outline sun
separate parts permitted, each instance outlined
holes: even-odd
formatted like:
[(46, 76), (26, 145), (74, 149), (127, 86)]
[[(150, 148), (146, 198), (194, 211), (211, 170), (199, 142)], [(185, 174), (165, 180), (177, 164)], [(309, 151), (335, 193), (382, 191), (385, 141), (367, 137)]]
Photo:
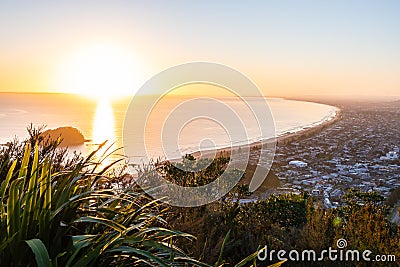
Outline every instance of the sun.
[(143, 69), (139, 66), (137, 58), (133, 54), (131, 50), (115, 44), (97, 43), (78, 48), (70, 53), (61, 61), (56, 80), (56, 86), (58, 91), (84, 95), (92, 97), (115, 97), (127, 95), (133, 95), (139, 88), (144, 76)]

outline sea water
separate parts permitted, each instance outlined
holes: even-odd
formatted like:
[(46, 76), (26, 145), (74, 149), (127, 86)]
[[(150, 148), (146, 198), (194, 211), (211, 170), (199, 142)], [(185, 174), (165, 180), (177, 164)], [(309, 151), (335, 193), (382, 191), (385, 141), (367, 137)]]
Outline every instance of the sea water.
[[(126, 113), (131, 101), (130, 97), (113, 100), (107, 99), (99, 99), (66, 94), (28, 94), (0, 93), (0, 144), (4, 144), (15, 138), (22, 139), (28, 136), (26, 129), (31, 123), (36, 127), (44, 125), (49, 129), (65, 126), (71, 126), (80, 130), (88, 142), (80, 146), (70, 148), (70, 151), (76, 150), (86, 154), (90, 153), (98, 144), (107, 139), (114, 149), (121, 148), (125, 145), (144, 143), (147, 153), (146, 157), (156, 158), (165, 156), (163, 150), (166, 140), (162, 140), (163, 129), (166, 121), (178, 121), (181, 115), (187, 117), (191, 110), (179, 110), (179, 105), (193, 98), (180, 96), (165, 98), (154, 104), (150, 114), (143, 114), (139, 112), (134, 116), (146, 116), (147, 122), (143, 130), (145, 140), (138, 140), (137, 136), (124, 135), (123, 127)], [(271, 112), (273, 120), (268, 124), (274, 131), (261, 131), (257, 120), (263, 119), (264, 114), (254, 114), (249, 106), (257, 107), (266, 105), (264, 98), (244, 98), (231, 97), (209, 98), (203, 97), (196, 100), (196, 104), (205, 109), (211, 107), (211, 103), (216, 100), (222, 103), (221, 108), (228, 106), (239, 119), (237, 125), (224, 125), (216, 119), (221, 111), (218, 106), (213, 108), (215, 118), (195, 118), (183, 125), (177, 135), (168, 137), (166, 142), (176, 142), (176, 152), (181, 154), (190, 153), (201, 149), (219, 148), (250, 143), (295, 132), (318, 125), (333, 118), (339, 109), (331, 106), (315, 103), (282, 99), (267, 99), (267, 105)], [(232, 140), (232, 132), (244, 130), (247, 138)], [(127, 155), (135, 161), (143, 159), (144, 155)], [(144, 95), (140, 103), (146, 103), (147, 99)], [(124, 143), (123, 138), (129, 141)]]

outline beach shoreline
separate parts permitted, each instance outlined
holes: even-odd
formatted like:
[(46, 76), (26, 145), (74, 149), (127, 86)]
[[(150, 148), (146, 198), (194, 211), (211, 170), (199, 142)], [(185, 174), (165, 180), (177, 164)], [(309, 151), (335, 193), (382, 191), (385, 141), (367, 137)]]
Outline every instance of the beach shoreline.
[(327, 120), (317, 125), (305, 128), (297, 132), (287, 134), (277, 137), (277, 145), (290, 143), (294, 141), (298, 141), (315, 135), (319, 133), (328, 127), (332, 125), (338, 121), (342, 118), (342, 110), (336, 107), (335, 115), (330, 118)]
[(242, 149), (249, 149), (249, 151), (257, 149), (261, 149), (261, 145), (271, 143), (272, 145), (275, 141), (276, 146), (280, 145), (284, 145), (296, 141), (298, 141), (314, 136), (338, 121), (342, 118), (342, 110), (336, 107), (334, 116), (314, 126), (310, 126), (302, 129), (298, 131), (291, 133), (286, 133), (279, 136), (274, 137), (264, 140), (258, 141), (248, 144), (240, 145), (229, 147), (219, 148), (215, 150), (197, 151), (189, 154), (193, 155), (196, 158), (207, 158), (219, 156), (229, 156), (231, 150)]

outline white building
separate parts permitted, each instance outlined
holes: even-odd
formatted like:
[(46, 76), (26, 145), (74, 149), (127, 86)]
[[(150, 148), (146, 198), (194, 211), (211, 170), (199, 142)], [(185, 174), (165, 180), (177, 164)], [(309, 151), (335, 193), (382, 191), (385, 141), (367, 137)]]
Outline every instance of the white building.
[(386, 152), (386, 156), (382, 156), (381, 155), (380, 160), (395, 160), (399, 158), (399, 156), (397, 152), (395, 151), (391, 151), (387, 153)]
[(398, 159), (398, 155), (397, 152), (393, 151), (389, 152), (386, 154), (386, 157), (390, 160)]
[(293, 165), (297, 167), (301, 167), (301, 168), (309, 166), (308, 165), (308, 164), (302, 161), (296, 160), (292, 160), (294, 161), (290, 161), (289, 164), (289, 165)]

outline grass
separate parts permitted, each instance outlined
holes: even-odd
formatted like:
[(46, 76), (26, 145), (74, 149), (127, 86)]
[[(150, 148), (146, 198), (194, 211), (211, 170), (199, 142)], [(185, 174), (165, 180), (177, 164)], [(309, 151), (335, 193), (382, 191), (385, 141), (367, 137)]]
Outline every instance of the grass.
[(150, 200), (138, 187), (132, 186), (119, 192), (100, 183), (106, 177), (106, 171), (111, 165), (97, 171), (98, 164), (92, 162), (98, 150), (66, 169), (55, 170), (50, 157), (41, 157), (40, 148), (37, 143), (32, 146), (28, 141), (21, 159), (14, 159), (8, 170), (6, 177), (1, 177), (0, 194), (0, 266), (6, 266), (51, 266), (186, 266), (208, 266), (189, 257), (179, 248), (174, 245), (179, 238), (190, 240), (195, 237), (178, 231), (169, 229), (162, 217), (164, 210), (156, 200)]

